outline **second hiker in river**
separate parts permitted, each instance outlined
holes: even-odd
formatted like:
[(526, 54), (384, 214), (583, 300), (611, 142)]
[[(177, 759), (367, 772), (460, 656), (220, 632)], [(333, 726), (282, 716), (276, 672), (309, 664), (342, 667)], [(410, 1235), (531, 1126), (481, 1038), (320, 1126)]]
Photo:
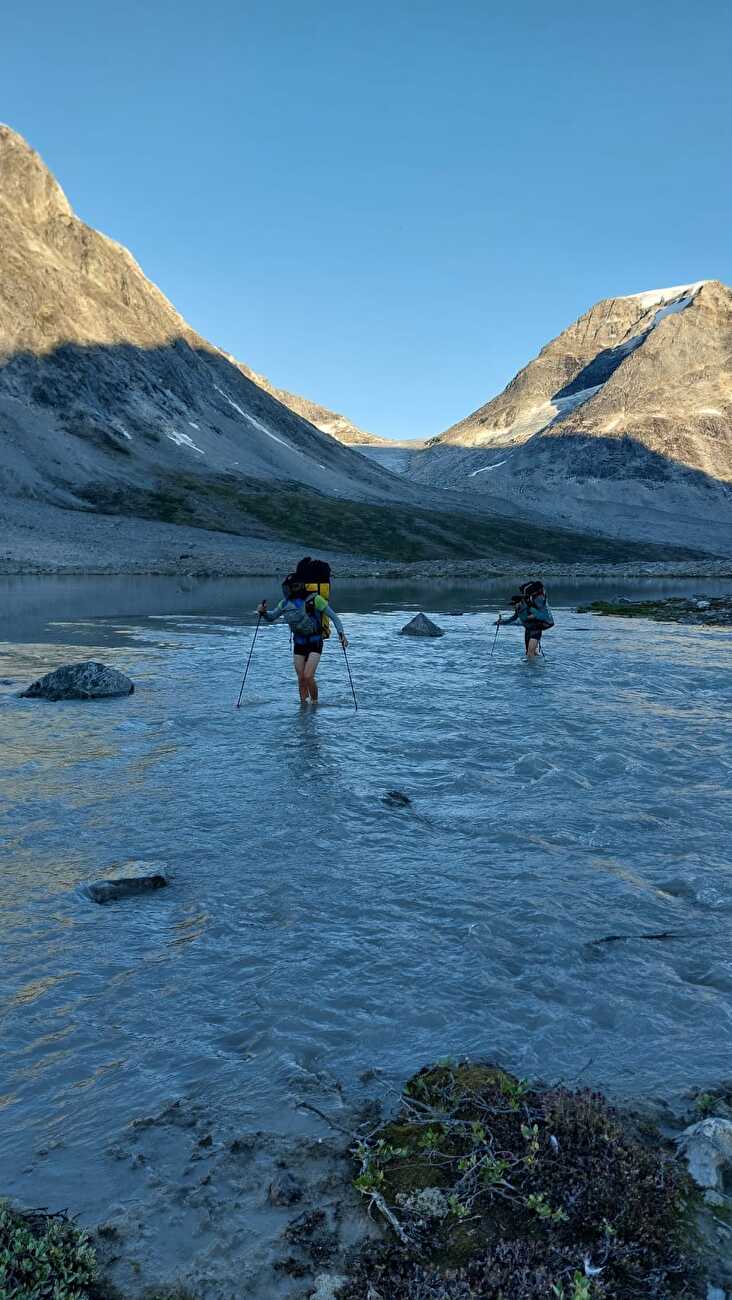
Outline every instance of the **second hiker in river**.
[(324, 646), (324, 636), (328, 636), (328, 620), (333, 621), (344, 649), (349, 645), (340, 618), (331, 607), (327, 599), (316, 591), (308, 590), (304, 581), (294, 574), (289, 576), (282, 582), (283, 598), (272, 611), (268, 610), (266, 601), (262, 601), (256, 612), (270, 624), (281, 618), (288, 624), (293, 638), (294, 663), (301, 704), (318, 701), (318, 689), (315, 676)]
[(525, 636), (525, 648), (527, 659), (539, 656), (542, 633), (554, 626), (554, 620), (549, 609), (543, 584), (537, 580), (524, 584), (520, 589), (520, 593), (510, 599), (515, 608), (511, 618), (503, 619), (500, 614), (495, 626), (507, 626), (518, 621), (523, 625)]

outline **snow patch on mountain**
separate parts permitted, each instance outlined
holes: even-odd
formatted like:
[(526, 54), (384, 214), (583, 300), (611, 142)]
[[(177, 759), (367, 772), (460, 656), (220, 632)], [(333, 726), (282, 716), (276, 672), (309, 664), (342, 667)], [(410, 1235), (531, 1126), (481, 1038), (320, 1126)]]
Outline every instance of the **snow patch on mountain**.
[(683, 311), (693, 302), (694, 294), (690, 293), (683, 296), (659, 309), (654, 316), (651, 326), (652, 329), (656, 327), (662, 319), (668, 316)]
[(474, 477), (479, 474), (485, 473), (487, 471), (493, 470), (507, 463), (507, 458), (496, 462), (491, 465), (485, 466), (470, 473), (469, 477)]
[(636, 294), (621, 296), (620, 301), (636, 300), (645, 309), (649, 309), (657, 304), (669, 303), (683, 296), (693, 297), (702, 286), (711, 281), (701, 280), (691, 284), (681, 285), (660, 289), (651, 290)]
[(304, 455), (301, 451), (276, 435), (261, 421), (246, 411), (234, 401), (229, 396), (226, 392), (217, 385), (213, 387), (223, 396), (230, 406), (234, 409), (245, 419), (260, 431), (276, 442), (299, 455)]
[(202, 455), (206, 455), (202, 449), (195, 445), (189, 435), (183, 434), (174, 431), (167, 434), (168, 438), (177, 445), (186, 447)]
[(562, 398), (554, 398), (552, 404), (556, 407), (557, 415), (563, 417), (587, 402), (598, 393), (603, 386), (603, 384), (592, 386)]
[(596, 385), (560, 398), (555, 397), (522, 413), (521, 417), (508, 427), (502, 428), (498, 427), (482, 430), (477, 440), (479, 444), (493, 443), (498, 446), (524, 441), (546, 428), (551, 424), (560, 420), (594, 397), (603, 385)]

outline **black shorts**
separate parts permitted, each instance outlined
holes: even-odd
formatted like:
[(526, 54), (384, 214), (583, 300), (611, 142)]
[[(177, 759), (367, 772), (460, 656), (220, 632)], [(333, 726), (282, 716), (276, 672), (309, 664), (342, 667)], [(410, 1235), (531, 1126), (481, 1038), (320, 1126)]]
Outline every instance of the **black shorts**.
[(322, 638), (316, 638), (301, 642), (296, 639), (294, 640), (293, 649), (293, 655), (303, 657), (306, 661), (310, 654), (322, 654), (324, 642)]
[(530, 640), (535, 640), (540, 643), (542, 637), (543, 625), (537, 622), (532, 622), (525, 625), (525, 648), (528, 649)]

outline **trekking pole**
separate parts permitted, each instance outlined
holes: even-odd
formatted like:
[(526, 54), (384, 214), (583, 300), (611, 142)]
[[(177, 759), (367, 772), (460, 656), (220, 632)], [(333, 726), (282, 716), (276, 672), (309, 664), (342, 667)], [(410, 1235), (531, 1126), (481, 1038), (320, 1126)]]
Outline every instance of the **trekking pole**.
[(498, 622), (497, 620), (496, 631), (492, 647), (490, 657), (493, 657), (493, 652), (494, 652), (497, 639), (501, 624), (500, 616)]
[(345, 646), (341, 639), (341, 645), (344, 655), (345, 660), (354, 701), (355, 710), (358, 711), (358, 707), (357, 700), (352, 678), (349, 662)]
[(238, 710), (240, 707), (243, 691), (251, 660), (253, 651), (262, 617), (260, 613), (259, 615), (250, 649), (236, 707)]

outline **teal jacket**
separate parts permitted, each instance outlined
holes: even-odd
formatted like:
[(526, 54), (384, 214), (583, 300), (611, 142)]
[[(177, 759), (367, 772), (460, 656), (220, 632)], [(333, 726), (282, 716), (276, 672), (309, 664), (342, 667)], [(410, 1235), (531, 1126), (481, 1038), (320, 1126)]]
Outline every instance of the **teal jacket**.
[(500, 619), (503, 626), (519, 621), (524, 627), (531, 623), (541, 623), (547, 628), (554, 626), (554, 621), (546, 601), (546, 597), (539, 597), (530, 603), (521, 602), (516, 608), (512, 617), (508, 619)]

